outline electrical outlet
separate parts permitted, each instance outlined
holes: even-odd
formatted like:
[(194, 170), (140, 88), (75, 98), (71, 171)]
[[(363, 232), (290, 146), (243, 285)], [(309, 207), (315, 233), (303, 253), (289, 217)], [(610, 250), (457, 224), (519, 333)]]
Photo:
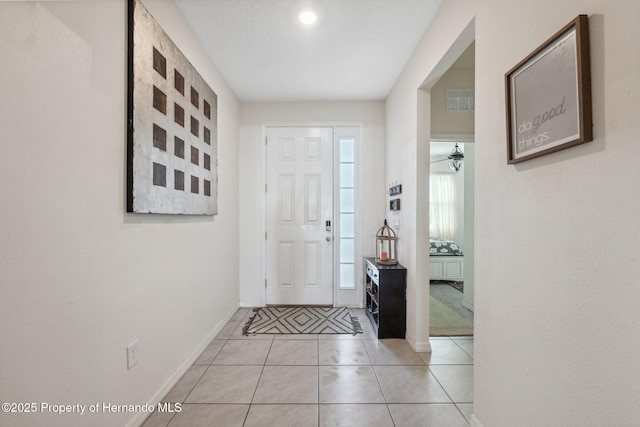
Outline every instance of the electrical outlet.
[(137, 364), (138, 360), (138, 341), (136, 340), (127, 347), (127, 369), (131, 369)]

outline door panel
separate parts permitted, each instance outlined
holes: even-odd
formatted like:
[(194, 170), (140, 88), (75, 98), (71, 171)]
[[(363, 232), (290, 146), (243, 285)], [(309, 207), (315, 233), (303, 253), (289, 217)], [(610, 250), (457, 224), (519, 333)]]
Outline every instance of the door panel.
[(267, 220), (266, 263), (267, 284), (266, 299), (267, 304), (317, 305), (329, 305), (333, 303), (333, 232), (326, 230), (325, 223), (333, 220), (333, 127), (312, 127), (279, 128), (271, 127), (267, 129), (267, 170), (266, 215)]

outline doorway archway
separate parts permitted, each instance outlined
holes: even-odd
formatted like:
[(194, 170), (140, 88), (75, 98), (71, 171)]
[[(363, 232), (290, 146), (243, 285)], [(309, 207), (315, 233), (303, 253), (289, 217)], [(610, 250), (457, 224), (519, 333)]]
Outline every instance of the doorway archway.
[[(418, 117), (417, 130), (418, 152), (416, 208), (417, 225), (416, 230), (418, 243), (416, 247), (418, 259), (423, 260), (424, 267), (419, 268), (417, 272), (417, 281), (421, 284), (428, 284), (430, 276), (429, 265), (429, 245), (427, 239), (429, 235), (429, 207), (430, 143), (433, 135), (432, 112), (432, 90), (441, 78), (473, 43), (475, 39), (475, 20), (472, 20), (451, 46), (443, 57), (425, 79), (418, 89), (417, 98), (417, 107)], [(465, 250), (464, 279), (469, 295), (473, 295), (473, 265), (474, 251), (473, 232), (470, 232), (468, 240), (465, 236)], [(418, 318), (416, 322), (422, 326), (422, 332), (429, 332), (429, 291), (427, 290), (420, 299), (421, 307), (417, 307)], [(473, 218), (472, 209), (468, 219), (466, 214), (464, 222), (472, 231)], [(469, 201), (473, 204), (473, 185), (469, 193)], [(473, 298), (470, 298), (470, 308), (473, 307)], [(472, 170), (469, 176), (473, 176)]]

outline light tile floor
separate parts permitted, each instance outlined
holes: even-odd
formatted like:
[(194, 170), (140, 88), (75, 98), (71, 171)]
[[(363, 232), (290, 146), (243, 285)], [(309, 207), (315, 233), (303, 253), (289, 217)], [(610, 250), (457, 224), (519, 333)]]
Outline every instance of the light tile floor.
[(432, 353), (415, 353), (406, 341), (401, 339), (377, 340), (364, 310), (351, 310), (360, 320), (364, 333), (356, 335), (268, 335), (242, 336), (242, 328), (252, 312), (247, 308), (241, 308), (163, 400), (170, 403), (182, 402), (182, 411), (176, 414), (153, 412), (143, 427), (168, 426), (270, 427), (355, 426), (371, 427), (396, 426), (467, 426), (472, 412), (473, 337), (445, 337), (431, 338)]

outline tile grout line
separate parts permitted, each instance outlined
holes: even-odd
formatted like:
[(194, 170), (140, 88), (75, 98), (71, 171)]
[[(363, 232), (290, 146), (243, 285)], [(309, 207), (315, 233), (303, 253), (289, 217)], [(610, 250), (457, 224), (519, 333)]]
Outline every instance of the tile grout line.
[(270, 352), (273, 346), (274, 340), (272, 339), (269, 346), (269, 349), (266, 354), (262, 366), (261, 372), (250, 400), (248, 409), (243, 422), (243, 426), (246, 424), (249, 414), (254, 403), (255, 396), (264, 372), (268, 358)]
[[(228, 339), (225, 339), (225, 344), (222, 345), (220, 349), (212, 359), (210, 363), (206, 365), (206, 369), (202, 373), (194, 384), (184, 398), (181, 403), (183, 404), (187, 404), (186, 402), (188, 398), (200, 382), (212, 364), (215, 359), (221, 351), (228, 341)], [(176, 417), (177, 413), (174, 413), (169, 420), (166, 425), (168, 426), (173, 420)], [(192, 364), (187, 371), (192, 368), (196, 364)], [(216, 340), (216, 336), (212, 341)], [(206, 351), (206, 347), (203, 351)], [(197, 366), (202, 366), (201, 364)], [(185, 374), (186, 376), (186, 371)], [(171, 389), (169, 392), (170, 393)]]
[(363, 339), (363, 345), (367, 354), (369, 362), (374, 374), (384, 400), (384, 403), (390, 418), (394, 427), (396, 426), (393, 416), (389, 407), (389, 403), (386, 396), (383, 388), (372, 360), (369, 350), (365, 344)]
[(470, 354), (461, 346), (457, 343), (455, 339), (451, 338), (451, 341), (458, 347), (466, 354), (473, 359), (474, 359), (474, 356)]
[[(261, 371), (261, 373), (253, 393), (252, 397), (250, 401), (242, 423), (243, 427), (245, 425), (250, 411), (251, 409), (251, 404), (259, 383), (260, 378), (264, 369), (264, 365)], [(239, 328), (243, 328), (247, 320), (246, 319), (247, 315), (245, 314), (243, 318), (239, 323), (239, 324), (236, 329)], [(248, 313), (252, 312), (250, 310)], [(265, 359), (265, 364), (266, 362), (266, 357)], [(230, 335), (233, 336), (233, 333)], [(241, 331), (241, 335), (242, 337), (242, 333)]]
[[(453, 404), (455, 405), (456, 403), (447, 390), (430, 368), (430, 366), (426, 366), (429, 372), (440, 386), (444, 392)], [(439, 366), (453, 366), (451, 365), (436, 365)], [(456, 408), (459, 410), (456, 404)]]
[(317, 400), (316, 404), (317, 414), (317, 426), (320, 427), (320, 415), (321, 417), (320, 410), (320, 381), (321, 383), (320, 374), (320, 340), (318, 335), (317, 338), (317, 347), (316, 345), (317, 350), (316, 354), (317, 358), (317, 391)]
[[(320, 426), (321, 420), (321, 408), (326, 406), (337, 405), (341, 406), (357, 404), (344, 402), (340, 403), (321, 403), (321, 367), (335, 367), (352, 366), (357, 367), (368, 366), (372, 369), (383, 398), (382, 404), (384, 404), (394, 427), (397, 425), (390, 408), (390, 404), (382, 386), (376, 367), (394, 367), (425, 366), (428, 372), (435, 380), (450, 400), (449, 403), (439, 402), (424, 402), (428, 405), (454, 405), (457, 411), (467, 423), (469, 422), (459, 406), (466, 404), (473, 404), (473, 402), (455, 402), (452, 397), (432, 370), (431, 366), (435, 367), (442, 366), (446, 367), (453, 366), (473, 366), (473, 356), (466, 351), (452, 336), (441, 338), (456, 343), (455, 347), (471, 358), (472, 363), (457, 363), (453, 364), (445, 363), (428, 363), (421, 356), (419, 365), (413, 363), (406, 365), (401, 363), (404, 359), (400, 360), (396, 357), (391, 360), (383, 357), (379, 364), (373, 365), (371, 349), (364, 343), (368, 342), (372, 343), (376, 342), (380, 343), (380, 340), (372, 339), (366, 340), (364, 332), (352, 340), (362, 343), (368, 361), (368, 365), (354, 364), (347, 364), (323, 365), (320, 360), (321, 350), (320, 346), (322, 341), (328, 344), (333, 340), (324, 340), (318, 335), (309, 341), (316, 341), (316, 363), (299, 365), (290, 363), (283, 365), (272, 365), (276, 366), (316, 366), (317, 380), (315, 407), (317, 411), (317, 425)], [(275, 337), (271, 338), (265, 357), (261, 364), (261, 371), (249, 402), (242, 424), (244, 427), (249, 419), (248, 416), (254, 406), (258, 407), (262, 405), (274, 405), (284, 407), (290, 405), (309, 405), (303, 402), (295, 403), (280, 402), (276, 403), (258, 403), (254, 402), (261, 381), (267, 366), (270, 354), (274, 349)], [(244, 324), (241, 320), (234, 330), (224, 338), (215, 336), (213, 340), (224, 341), (220, 348), (212, 358), (210, 362), (201, 365), (206, 367), (203, 372), (197, 379), (182, 401), (184, 403), (202, 381), (202, 379), (208, 370), (214, 363), (224, 348), (231, 340), (235, 340), (234, 332)], [(215, 406), (216, 402), (196, 402), (196, 405), (206, 405)], [(168, 426), (176, 418), (174, 413), (164, 426)], [(364, 405), (379, 405), (380, 403), (369, 402), (371, 403), (358, 403)], [(415, 403), (405, 402), (396, 402), (401, 405), (412, 405)], [(354, 358), (346, 358), (345, 361), (350, 361)], [(234, 405), (246, 405), (243, 403), (237, 403)], [(195, 362), (189, 369), (195, 366)], [(385, 364), (384, 361), (392, 363)]]

